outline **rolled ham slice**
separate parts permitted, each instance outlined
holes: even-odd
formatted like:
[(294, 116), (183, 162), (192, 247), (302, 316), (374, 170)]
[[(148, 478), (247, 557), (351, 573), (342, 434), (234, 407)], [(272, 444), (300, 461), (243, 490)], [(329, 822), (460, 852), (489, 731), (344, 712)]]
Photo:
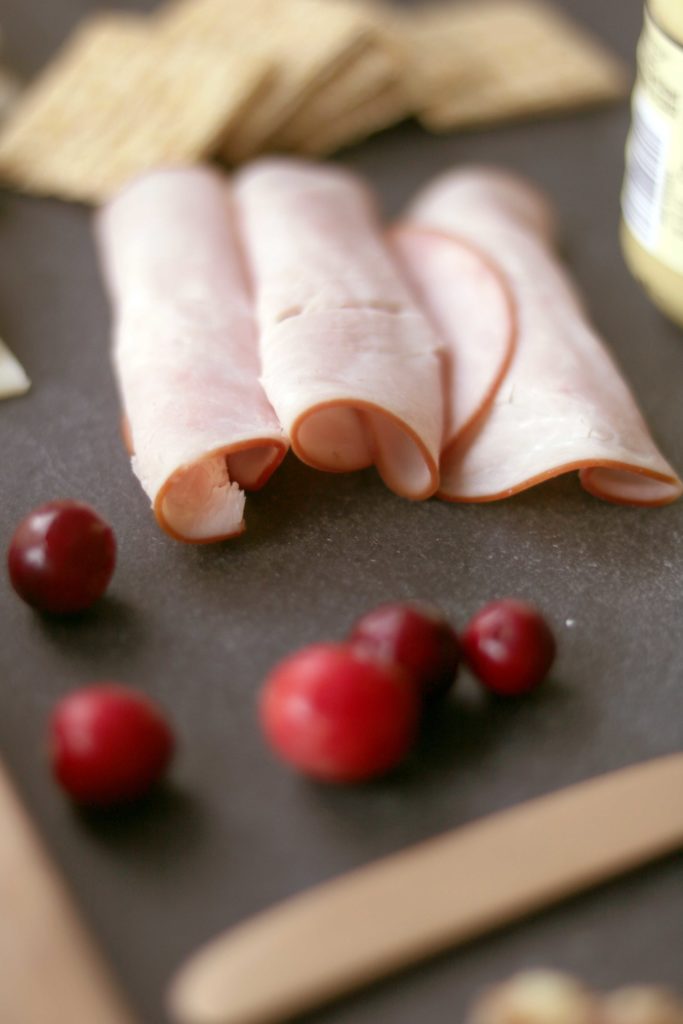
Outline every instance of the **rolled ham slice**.
[(445, 425), (441, 456), (442, 463), (460, 437), (491, 404), (512, 357), (516, 339), (516, 314), (511, 294), (504, 277), (496, 267), (470, 244), (443, 233), (406, 225), (390, 232), (389, 241), (397, 255), (403, 270), (444, 343)]
[(184, 541), (209, 542), (238, 534), (244, 529), (244, 489), (259, 488), (282, 460), (287, 448), (286, 438), (259, 382), (260, 367), (252, 304), (238, 244), (232, 200), (226, 178), (206, 167), (156, 170), (133, 183), (101, 210), (96, 221), (100, 253), (114, 313), (114, 358), (134, 470), (151, 500), (159, 524), (171, 535)]
[[(518, 335), (515, 353), (491, 405), (446, 451), (441, 464), (440, 496), (455, 501), (486, 501), (506, 497), (541, 481), (577, 469), (584, 487), (595, 495), (621, 504), (664, 505), (680, 497), (683, 487), (677, 475), (658, 450), (623, 378), (588, 319), (554, 248), (554, 218), (546, 201), (532, 188), (506, 173), (471, 168), (448, 174), (419, 195), (407, 214), (408, 225), (450, 234), (473, 245), (504, 271), (516, 305)], [(467, 373), (468, 353), (464, 348), (456, 359)]]
[(413, 499), (426, 498), (436, 490), (444, 414), (440, 339), (414, 298), (383, 239), (368, 191), (353, 175), (337, 167), (272, 158), (251, 164), (236, 177), (235, 192), (257, 303), (264, 388), (299, 458), (314, 467), (330, 471), (356, 470), (375, 463), (384, 481), (398, 494)]

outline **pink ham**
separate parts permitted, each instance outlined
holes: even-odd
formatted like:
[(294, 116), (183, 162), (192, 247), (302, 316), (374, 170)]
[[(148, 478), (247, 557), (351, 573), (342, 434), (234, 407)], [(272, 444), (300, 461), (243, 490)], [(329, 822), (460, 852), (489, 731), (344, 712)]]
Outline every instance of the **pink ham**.
[[(467, 240), (497, 264), (507, 276), (517, 308), (518, 339), (516, 351), (490, 409), (446, 451), (441, 467), (440, 496), (457, 501), (487, 501), (511, 495), (543, 480), (571, 470), (579, 470), (584, 487), (597, 496), (616, 502), (640, 505), (662, 505), (677, 499), (683, 491), (681, 481), (656, 447), (628, 387), (586, 316), (572, 285), (553, 250), (553, 218), (545, 200), (530, 187), (504, 173), (485, 170), (465, 170), (447, 175), (420, 194), (408, 212), (407, 224)], [(466, 374), (469, 355), (464, 348), (457, 359)]]
[(444, 414), (439, 339), (400, 274), (382, 238), (370, 196), (363, 185), (349, 173), (338, 168), (272, 158), (252, 164), (237, 176), (235, 192), (253, 279), (260, 329), (264, 387), (299, 457), (312, 466), (329, 471), (355, 470), (375, 463), (384, 481), (398, 494), (414, 499), (427, 497), (436, 490)]
[(407, 277), (446, 346), (444, 357), (445, 392), (445, 426), (441, 457), (442, 463), (463, 433), (490, 405), (512, 358), (516, 336), (515, 309), (507, 283), (498, 269), (471, 245), (446, 234), (405, 225), (392, 231), (389, 239)]
[(184, 541), (207, 542), (238, 534), (243, 530), (244, 493), (241, 488), (259, 488), (282, 460), (288, 444), (258, 379), (260, 370), (253, 312), (237, 242), (231, 196), (226, 180), (215, 171), (199, 167), (155, 171), (134, 182), (98, 214), (97, 229), (100, 251), (114, 311), (114, 360), (133, 451), (133, 467), (153, 505), (158, 522), (169, 534)]

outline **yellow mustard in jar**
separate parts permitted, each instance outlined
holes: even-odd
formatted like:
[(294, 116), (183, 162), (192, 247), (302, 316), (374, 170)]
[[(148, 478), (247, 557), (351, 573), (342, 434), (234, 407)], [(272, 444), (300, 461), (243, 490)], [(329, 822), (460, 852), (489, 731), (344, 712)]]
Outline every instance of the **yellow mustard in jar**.
[(638, 47), (638, 73), (632, 101), (632, 122), (626, 148), (626, 169), (622, 197), (622, 246), (627, 263), (635, 276), (642, 281), (653, 300), (671, 319), (683, 327), (683, 0), (649, 0), (645, 9), (643, 30)]

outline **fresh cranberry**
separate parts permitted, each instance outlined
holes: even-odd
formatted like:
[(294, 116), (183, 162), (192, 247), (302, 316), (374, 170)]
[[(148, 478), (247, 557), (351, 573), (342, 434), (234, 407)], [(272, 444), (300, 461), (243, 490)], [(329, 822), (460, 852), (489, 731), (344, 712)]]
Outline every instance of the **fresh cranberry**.
[(118, 684), (100, 683), (80, 689), (63, 698), (54, 710), (50, 725), (51, 757), (54, 775), (60, 784), (75, 801), (88, 805), (106, 805), (141, 798), (160, 779), (173, 755), (174, 737), (161, 712), (145, 697)]
[(89, 506), (76, 501), (52, 501), (34, 510), (19, 525), (12, 538), (8, 551), (8, 566), (11, 582), (16, 592), (29, 604), (42, 611), (58, 614), (76, 613), (90, 607), (105, 591), (113, 574), (116, 558), (116, 544), (113, 529)]
[(349, 643), (359, 651), (382, 660), (395, 662), (404, 668), (414, 680), (420, 694), (427, 700), (444, 694), (454, 682), (459, 662), (459, 643), (455, 632), (443, 615), (436, 609), (428, 606), (408, 603), (384, 604), (367, 613), (355, 623), (349, 636)]
[(302, 649), (277, 665), (266, 681), (260, 705), (262, 725), (270, 744), (281, 757), (303, 772), (319, 779), (336, 782), (360, 781), (384, 774), (395, 766), (406, 756), (415, 739), (419, 720), (420, 700), (412, 680), (399, 666), (365, 658), (347, 645), (318, 644)]
[(504, 599), (488, 604), (473, 617), (461, 637), (463, 654), (472, 670), (485, 687), (497, 694), (505, 696), (517, 696), (531, 691), (545, 678), (554, 660), (556, 649), (554, 637), (546, 621), (533, 605), (514, 599)]

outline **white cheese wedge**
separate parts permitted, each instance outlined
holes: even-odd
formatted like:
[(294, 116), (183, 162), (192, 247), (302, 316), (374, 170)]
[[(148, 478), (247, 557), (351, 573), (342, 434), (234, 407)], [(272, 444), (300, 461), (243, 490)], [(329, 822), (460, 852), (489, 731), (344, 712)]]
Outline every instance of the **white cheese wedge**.
[(30, 381), (21, 365), (4, 343), (0, 339), (0, 399), (12, 397), (26, 393), (30, 387)]

